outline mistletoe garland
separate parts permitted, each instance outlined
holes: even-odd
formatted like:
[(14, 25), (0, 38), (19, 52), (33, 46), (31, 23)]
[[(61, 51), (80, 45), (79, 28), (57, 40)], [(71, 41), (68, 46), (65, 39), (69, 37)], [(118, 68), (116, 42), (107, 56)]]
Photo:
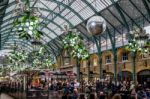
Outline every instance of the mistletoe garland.
[(10, 70), (11, 69), (7, 68), (7, 66), (4, 67), (0, 66), (0, 76), (7, 75), (7, 74)]
[(4, 67), (0, 66), (0, 76), (3, 76), (10, 75), (10, 73), (17, 73), (24, 70), (24, 68), (22, 66), (18, 65), (14, 65), (10, 64), (12, 65), (8, 64), (7, 66), (2, 66)]
[(52, 69), (53, 67), (54, 62), (53, 62), (51, 58), (47, 58), (43, 60), (43, 65), (42, 63), (43, 67), (42, 65), (41, 69)]
[[(133, 52), (140, 52), (142, 54), (149, 54), (150, 50), (150, 43), (148, 39), (149, 39), (149, 34), (144, 31), (143, 29), (135, 28), (135, 30), (131, 32), (128, 34), (127, 34), (126, 38), (129, 39), (127, 46), (125, 46), (125, 49)], [(145, 41), (147, 42), (144, 42)]]
[(28, 53), (27, 53), (23, 50), (19, 49), (18, 50), (16, 46), (13, 51), (13, 52), (10, 53), (8, 57), (8, 59), (9, 63), (7, 67), (9, 70), (9, 72), (18, 72), (22, 71), (28, 67), (23, 64), (26, 63), (28, 57)]
[[(46, 53), (46, 50), (44, 46), (41, 47), (40, 50), (35, 52), (33, 50), (33, 53), (28, 53), (21, 49), (20, 50), (17, 46), (13, 48), (15, 49), (8, 55), (8, 59), (9, 63), (7, 66), (4, 67), (6, 68), (0, 67), (0, 75), (3, 75), (9, 73), (15, 73), (22, 72), (27, 70), (42, 69), (51, 69), (55, 68), (53, 66), (54, 62), (51, 56)], [(33, 59), (30, 59), (32, 55)], [(32, 63), (32, 67), (31, 64), (28, 63)], [(32, 61), (29, 61), (30, 60)]]
[(64, 47), (64, 49), (67, 49), (73, 51), (69, 54), (74, 58), (77, 58), (83, 60), (85, 60), (89, 58), (89, 53), (85, 46), (84, 45), (82, 38), (78, 35), (74, 33), (72, 32), (74, 31), (68, 31), (68, 32), (63, 41)]
[(14, 52), (10, 53), (9, 58), (8, 56), (10, 63), (16, 63), (25, 62), (28, 57), (26, 52), (25, 54), (25, 51), (20, 51), (22, 52), (16, 51), (12, 51)]
[(33, 16), (32, 17), (31, 12), (27, 11), (23, 13), (25, 14), (23, 15), (19, 18), (14, 21), (14, 26), (16, 30), (19, 34), (19, 38), (22, 39), (28, 40), (32, 39), (32, 38), (36, 40), (40, 39), (43, 34), (42, 32), (38, 30), (39, 26), (39, 18), (35, 16)]
[(28, 40), (32, 39), (37, 40), (39, 40), (43, 34), (42, 32), (37, 29), (39, 29), (39, 25), (41, 25), (40, 26), (44, 24), (39, 24), (39, 17), (41, 15), (40, 10), (39, 8), (32, 8), (30, 4), (30, 0), (26, 0), (24, 1), (17, 1), (17, 5), (15, 13), (20, 16), (18, 17), (17, 18), (14, 22), (14, 25), (15, 29), (19, 34), (19, 38)]
[(51, 56), (46, 53), (46, 50), (44, 46), (42, 46), (39, 51), (38, 51), (36, 55), (38, 56), (35, 56), (34, 60), (33, 58), (33, 68), (40, 69), (52, 69), (53, 67), (51, 66), (55, 63), (54, 62), (51, 57)]
[(140, 49), (139, 45), (135, 39), (128, 41), (129, 42), (127, 46), (125, 47), (127, 51), (128, 50), (134, 52), (138, 50), (140, 50)]

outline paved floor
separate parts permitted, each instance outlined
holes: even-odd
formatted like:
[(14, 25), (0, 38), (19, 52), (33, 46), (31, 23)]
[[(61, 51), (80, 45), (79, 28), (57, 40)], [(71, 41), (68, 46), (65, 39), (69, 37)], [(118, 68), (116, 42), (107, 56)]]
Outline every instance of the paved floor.
[(0, 96), (0, 99), (14, 99), (6, 94), (3, 94), (3, 92)]

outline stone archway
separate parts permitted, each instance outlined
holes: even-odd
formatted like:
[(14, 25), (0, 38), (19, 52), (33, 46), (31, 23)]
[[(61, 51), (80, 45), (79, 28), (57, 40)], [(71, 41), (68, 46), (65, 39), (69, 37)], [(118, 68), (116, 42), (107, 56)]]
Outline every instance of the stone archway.
[(131, 81), (132, 79), (132, 73), (129, 71), (120, 71), (118, 74), (118, 80), (121, 81)]
[(142, 70), (137, 73), (137, 81), (142, 84), (145, 82), (145, 81), (150, 83), (150, 70), (146, 69), (147, 70)]

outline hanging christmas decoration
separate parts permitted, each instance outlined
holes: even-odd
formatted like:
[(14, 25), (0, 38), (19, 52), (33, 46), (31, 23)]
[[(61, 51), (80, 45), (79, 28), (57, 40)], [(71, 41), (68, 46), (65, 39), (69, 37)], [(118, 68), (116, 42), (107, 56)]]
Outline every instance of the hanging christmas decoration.
[(63, 38), (64, 49), (70, 50), (71, 51), (70, 55), (74, 58), (78, 58), (79, 59), (84, 60), (89, 58), (89, 53), (85, 46), (81, 37), (72, 31), (67, 31), (67, 35), (66, 33), (64, 40)]
[(87, 23), (86, 27), (89, 33), (91, 33), (93, 35), (97, 35), (103, 33), (106, 29), (106, 22), (103, 17), (99, 16), (94, 16), (90, 18)]
[(126, 47), (127, 50), (131, 51), (136, 52), (136, 51), (142, 53), (140, 54), (145, 54), (146, 52), (146, 54), (150, 52), (150, 49), (149, 42), (150, 44), (149, 39), (149, 33), (146, 33), (146, 31), (144, 29), (134, 28), (134, 30), (130, 32), (130, 33), (126, 35), (126, 37), (129, 41), (128, 40), (128, 45)]
[(39, 40), (43, 34), (40, 30), (39, 32), (39, 24), (42, 25), (39, 22), (39, 15), (36, 14), (38, 13), (40, 14), (39, 10), (34, 8), (31, 8), (30, 5), (30, 1), (28, 0), (24, 3), (19, 0), (17, 4), (16, 13), (20, 15), (19, 16), (14, 22), (15, 32), (16, 30), (19, 34), (19, 38), (28, 40), (32, 39), (35, 40)]

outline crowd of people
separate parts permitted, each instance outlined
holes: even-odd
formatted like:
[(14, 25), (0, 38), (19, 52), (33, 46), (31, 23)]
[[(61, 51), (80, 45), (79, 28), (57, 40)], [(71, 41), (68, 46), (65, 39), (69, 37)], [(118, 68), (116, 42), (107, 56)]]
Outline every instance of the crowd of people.
[(14, 92), (18, 91), (23, 92), (23, 83), (21, 82), (2, 82), (4, 83), (0, 83), (0, 93), (5, 92), (3, 93)]
[(125, 81), (121, 82), (115, 82), (117, 83), (110, 81), (112, 80), (101, 81), (97, 80), (96, 82), (89, 82), (83, 81), (79, 83), (79, 82), (75, 80), (73, 81), (54, 81), (51, 83), (50, 84), (50, 90), (60, 91), (61, 89), (62, 93), (62, 99), (150, 99), (150, 88), (149, 83), (145, 82), (142, 84), (137, 84), (135, 85), (132, 81), (130, 82)]
[[(111, 80), (98, 81), (100, 80), (95, 81), (83, 81), (79, 82), (76, 80), (52, 80), (48, 82), (46, 80), (45, 84), (44, 82), (37, 88), (31, 85), (28, 86), (28, 90), (32, 89), (41, 90), (48, 90), (48, 94), (51, 94), (46, 96), (52, 97), (48, 99), (150, 99), (150, 83), (146, 82), (143, 82), (143, 84), (135, 84), (131, 81), (114, 82)], [(21, 91), (23, 90), (23, 85), (22, 87), (21, 83), (9, 83), (7, 84), (0, 84), (0, 92), (6, 92), (10, 91), (10, 90), (15, 92), (16, 90)]]

